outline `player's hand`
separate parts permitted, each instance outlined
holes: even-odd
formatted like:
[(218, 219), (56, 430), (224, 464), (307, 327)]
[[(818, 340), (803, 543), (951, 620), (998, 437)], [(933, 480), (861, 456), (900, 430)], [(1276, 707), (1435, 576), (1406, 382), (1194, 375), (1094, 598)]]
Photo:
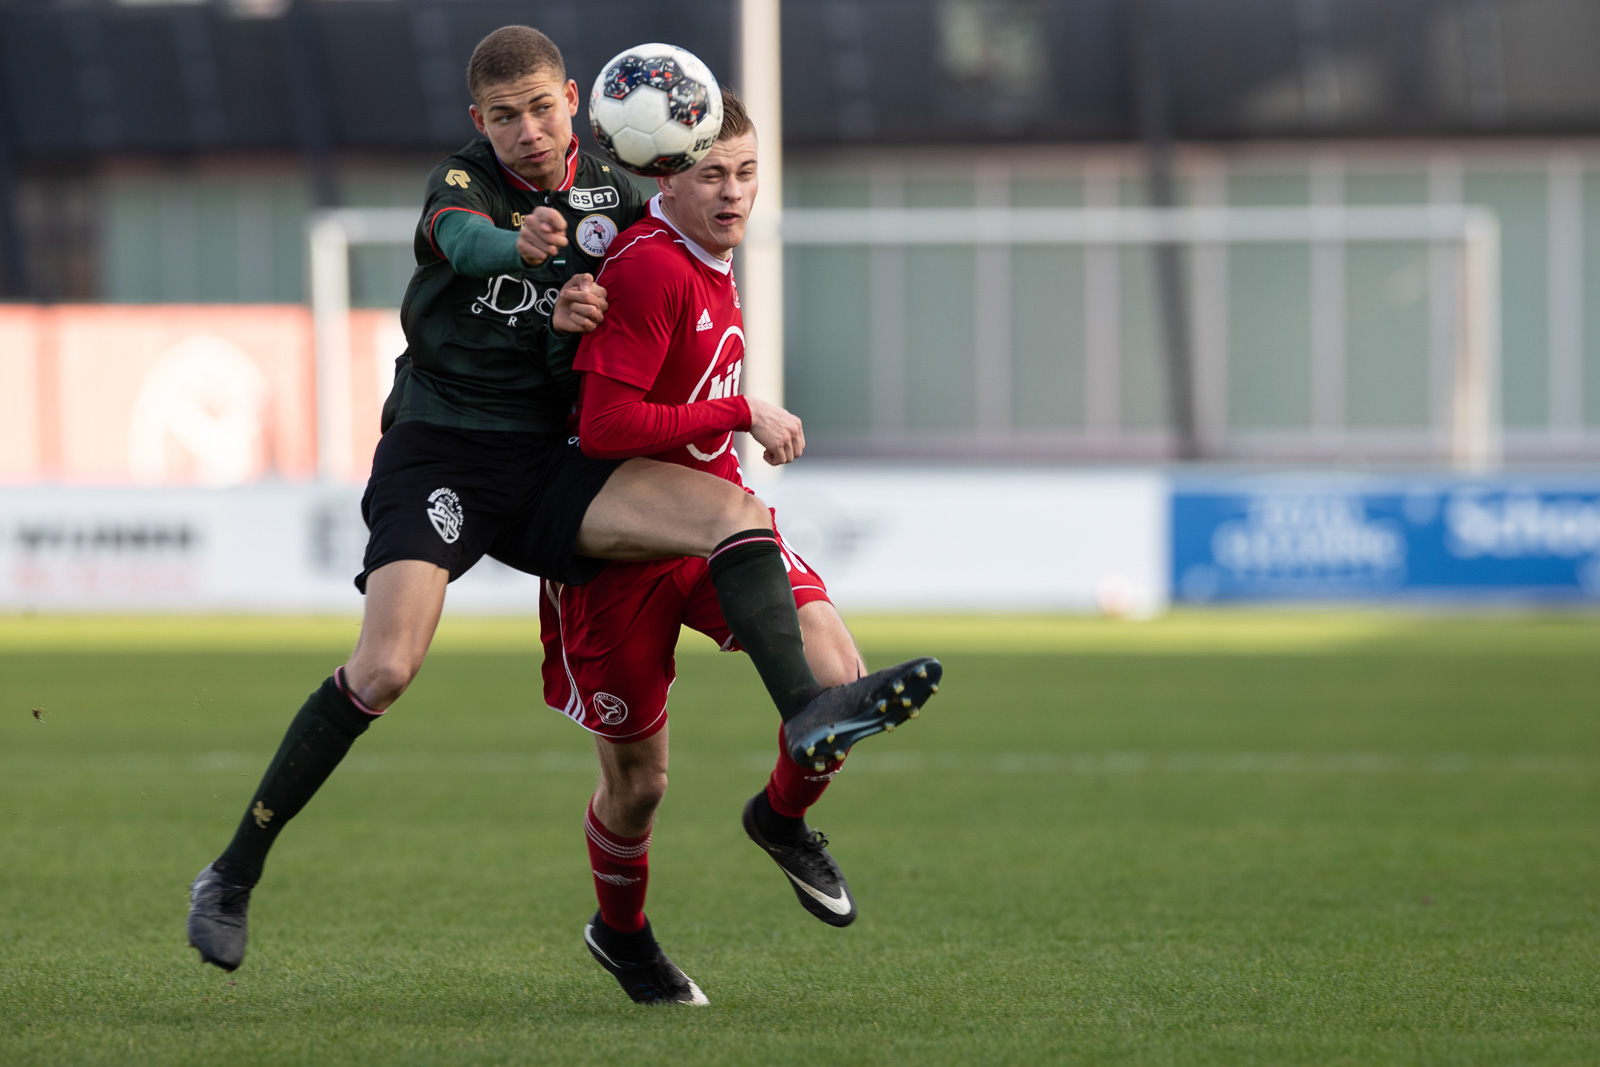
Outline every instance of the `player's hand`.
[(786, 464), (800, 457), (805, 447), (802, 423), (799, 418), (781, 407), (755, 397), (746, 397), (752, 414), (751, 436), (764, 447), (763, 457), (768, 464), (775, 466)]
[(595, 281), (592, 275), (586, 273), (573, 276), (562, 288), (551, 316), (551, 324), (558, 331), (568, 334), (579, 334), (591, 332), (598, 327), (607, 309), (606, 289)]
[(565, 218), (553, 208), (542, 206), (525, 216), (518, 234), (517, 249), (524, 263), (530, 267), (540, 265), (567, 245)]

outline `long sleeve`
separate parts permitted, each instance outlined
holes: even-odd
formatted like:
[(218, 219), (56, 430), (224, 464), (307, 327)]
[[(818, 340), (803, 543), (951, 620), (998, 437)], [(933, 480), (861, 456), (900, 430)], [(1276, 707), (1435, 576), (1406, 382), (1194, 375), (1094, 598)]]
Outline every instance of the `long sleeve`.
[(592, 371), (584, 376), (579, 432), (583, 453), (598, 458), (622, 458), (650, 455), (726, 432), (749, 430), (752, 418), (748, 402), (742, 395), (680, 405), (653, 403), (645, 400), (646, 390)]
[(435, 246), (457, 274), (469, 277), (487, 277), (524, 269), (526, 265), (517, 250), (518, 231), (498, 228), (489, 218), (468, 210), (447, 208), (438, 212), (433, 219), (431, 236)]

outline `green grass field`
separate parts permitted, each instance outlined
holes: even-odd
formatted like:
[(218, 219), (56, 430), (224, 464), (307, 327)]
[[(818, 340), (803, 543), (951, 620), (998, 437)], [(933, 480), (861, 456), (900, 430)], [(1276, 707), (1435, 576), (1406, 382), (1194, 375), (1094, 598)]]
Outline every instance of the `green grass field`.
[(594, 907), (580, 820), (594, 774), (587, 736), (539, 702), (535, 631), (527, 622), (448, 622), (419, 681), (283, 836), (253, 905), (250, 956), (233, 977), (199, 965), (183, 939), (186, 882), (223, 846), (290, 714), (349, 648), (351, 621), (0, 619), (0, 1064), (973, 1064), (1597, 1064), (1600, 1046), (1600, 621), (1585, 618), (1455, 620), (1351, 614), (1182, 614), (1144, 625), (1051, 619), (859, 620), (870, 663), (928, 651), (945, 659), (946, 687), (915, 725), (864, 744), (814, 815), (854, 885), (862, 918), (841, 932), (806, 916), (774, 866), (741, 836), (739, 810), (769, 768), (776, 724), (747, 662), (687, 641), (673, 698), (673, 782), (656, 835), (649, 911), (665, 947), (713, 999), (709, 1009), (639, 1009), (585, 954), (580, 927)]

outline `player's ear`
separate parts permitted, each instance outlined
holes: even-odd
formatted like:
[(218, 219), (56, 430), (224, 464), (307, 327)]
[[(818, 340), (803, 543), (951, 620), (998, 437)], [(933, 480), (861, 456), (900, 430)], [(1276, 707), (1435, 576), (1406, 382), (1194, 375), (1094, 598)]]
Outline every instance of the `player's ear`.
[(475, 127), (479, 133), (486, 136), (486, 126), (484, 117), (476, 103), (469, 105), (469, 112)]
[(658, 189), (664, 197), (670, 199), (675, 195), (672, 186), (673, 179), (676, 175), (657, 176)]
[(564, 95), (570, 112), (574, 117), (578, 114), (580, 97), (577, 83), (572, 79), (568, 79), (565, 86)]

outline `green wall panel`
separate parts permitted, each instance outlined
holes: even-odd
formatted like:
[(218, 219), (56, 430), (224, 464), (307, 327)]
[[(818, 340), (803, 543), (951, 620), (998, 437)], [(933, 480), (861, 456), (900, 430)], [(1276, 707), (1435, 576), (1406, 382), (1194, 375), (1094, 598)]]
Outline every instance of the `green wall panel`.
[[(1304, 246), (1233, 245), (1229, 253), (1229, 335), (1227, 400), (1230, 426), (1237, 429), (1296, 428), (1310, 423), (1310, 251)], [(1299, 206), (1309, 203), (1309, 179), (1301, 175), (1273, 174), (1236, 174), (1228, 180), (1228, 199), (1231, 206)]]
[(1493, 209), (1499, 215), (1501, 234), (1502, 342), (1501, 347), (1501, 396), (1503, 420), (1508, 427), (1539, 427), (1548, 421), (1548, 379), (1547, 206), (1548, 178), (1543, 170), (1524, 172), (1478, 171), (1468, 168), (1465, 184), (1466, 201)]
[(785, 256), (785, 405), (801, 417), (808, 432), (864, 434), (871, 426), (868, 284), (869, 254), (866, 250), (809, 247), (788, 249)]
[(975, 258), (971, 249), (924, 247), (909, 249), (906, 258), (907, 305), (907, 428), (913, 430), (970, 430), (975, 424), (974, 300)]
[(1600, 427), (1600, 169), (1589, 170), (1584, 179), (1584, 264), (1583, 268), (1584, 320), (1584, 418), (1587, 425)]
[[(1427, 245), (1362, 242), (1346, 246), (1346, 413), (1350, 427), (1388, 429), (1426, 427), (1430, 421), (1429, 258)], [(1351, 206), (1422, 205), (1428, 201), (1428, 179), (1421, 170), (1408, 173), (1370, 173), (1349, 175), (1345, 184), (1345, 201)]]

